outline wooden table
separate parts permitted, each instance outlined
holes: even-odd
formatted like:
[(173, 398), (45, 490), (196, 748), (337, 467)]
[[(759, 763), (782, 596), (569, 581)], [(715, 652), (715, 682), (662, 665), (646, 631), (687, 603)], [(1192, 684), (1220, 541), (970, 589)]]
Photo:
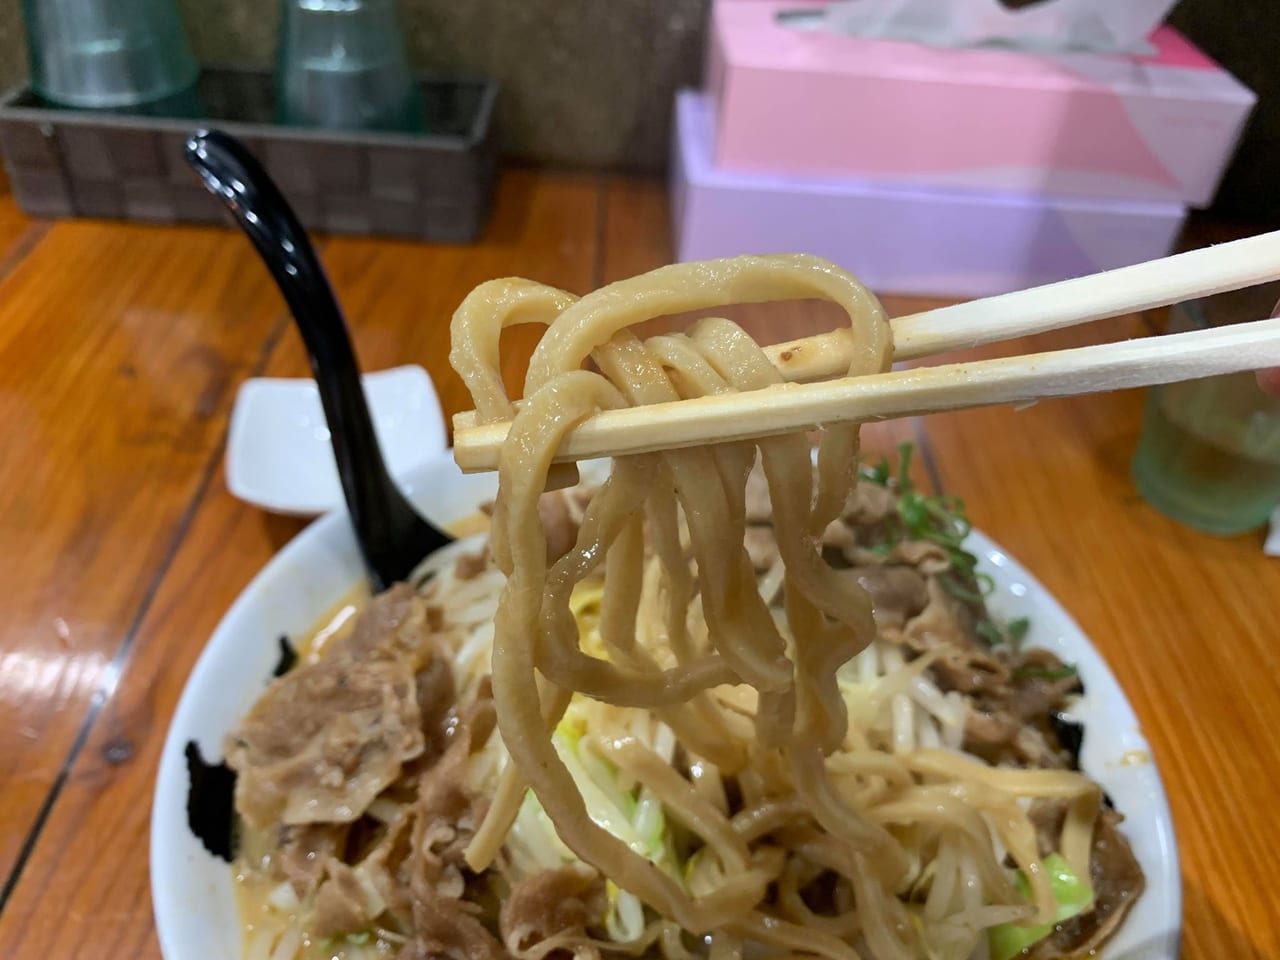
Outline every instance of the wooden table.
[[(6, 196), (0, 198), (0, 584), (5, 598), (0, 640), (0, 957), (126, 959), (157, 956), (148, 891), (147, 832), (154, 773), (163, 735), (188, 671), (221, 615), (252, 576), (301, 525), (240, 504), (223, 487), (223, 448), (228, 416), (239, 383), (251, 375), (306, 375), (303, 353), (265, 272), (241, 236), (223, 230), (28, 221)], [(1181, 846), (1185, 904), (1185, 958), (1280, 957), (1280, 833), (1271, 810), (1280, 772), (1280, 561), (1263, 558), (1258, 534), (1218, 540), (1183, 529), (1144, 505), (1129, 482), (1128, 463), (1140, 425), (1142, 396), (1132, 392), (896, 423), (867, 431), (867, 446), (886, 449), (905, 436), (922, 446), (921, 477), (966, 499), (973, 520), (1036, 572), (1101, 648), (1134, 703), (1168, 786)], [(460, 248), (333, 238), (322, 249), (367, 369), (417, 361), (430, 369), (449, 414), (468, 404), (446, 361), (448, 316), (471, 286), (494, 276), (525, 275), (579, 292), (670, 260), (665, 193), (657, 182), (514, 170), (502, 176), (493, 222), (481, 242)], [(1010, 345), (1019, 352), (1150, 332), (1151, 318), (1137, 316)], [(742, 315), (756, 333), (778, 339), (804, 334), (827, 320), (819, 309), (801, 307)], [(890, 314), (923, 309), (926, 301), (889, 298)]]

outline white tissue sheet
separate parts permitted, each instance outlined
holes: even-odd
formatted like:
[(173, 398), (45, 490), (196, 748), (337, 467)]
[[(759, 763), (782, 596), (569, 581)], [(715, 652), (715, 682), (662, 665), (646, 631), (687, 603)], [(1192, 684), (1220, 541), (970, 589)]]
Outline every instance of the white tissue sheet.
[(1074, 51), (1144, 53), (1152, 52), (1146, 40), (1178, 0), (1048, 0), (1018, 9), (1012, 9), (995, 0), (842, 0), (829, 5), (803, 26), (871, 38), (913, 41), (941, 46), (1002, 46), (1038, 52)]
[(1270, 531), (1264, 545), (1264, 552), (1269, 556), (1280, 557), (1280, 506), (1272, 513)]

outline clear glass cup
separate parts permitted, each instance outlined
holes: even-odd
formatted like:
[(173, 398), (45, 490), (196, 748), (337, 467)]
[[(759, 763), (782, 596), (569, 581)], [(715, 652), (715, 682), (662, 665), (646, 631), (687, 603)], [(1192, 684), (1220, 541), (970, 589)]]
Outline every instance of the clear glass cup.
[(396, 17), (394, 0), (283, 0), (281, 37), (276, 76), (278, 120), (289, 125), (335, 128), (416, 131), (423, 128), (423, 108), (418, 87), (411, 72)]
[(33, 90), (43, 98), (57, 104), (79, 108), (106, 109), (127, 108), (177, 98), (192, 90), (199, 72), (174, 0), (23, 0)]
[[(1132, 478), (1145, 500), (1165, 515), (1206, 532), (1229, 535), (1262, 527), (1280, 502), (1280, 400), (1260, 389), (1254, 373), (1241, 373), (1149, 388), (1145, 421), (1132, 464)], [(1181, 304), (1172, 308), (1169, 333), (1255, 319), (1273, 313), (1280, 290), (1273, 285)]]

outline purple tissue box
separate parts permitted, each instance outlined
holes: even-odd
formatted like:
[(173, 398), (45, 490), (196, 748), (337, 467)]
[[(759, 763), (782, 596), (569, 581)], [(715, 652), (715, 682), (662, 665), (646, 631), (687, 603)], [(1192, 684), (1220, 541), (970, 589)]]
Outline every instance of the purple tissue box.
[(722, 171), (713, 165), (715, 119), (710, 97), (687, 91), (677, 95), (672, 168), (672, 218), (676, 256), (683, 261), (756, 253), (808, 252), (836, 262), (877, 292), (964, 297), (986, 296), (1062, 280), (1168, 255), (1185, 216), (1185, 207), (1175, 204), (926, 187), (860, 179), (804, 177)]

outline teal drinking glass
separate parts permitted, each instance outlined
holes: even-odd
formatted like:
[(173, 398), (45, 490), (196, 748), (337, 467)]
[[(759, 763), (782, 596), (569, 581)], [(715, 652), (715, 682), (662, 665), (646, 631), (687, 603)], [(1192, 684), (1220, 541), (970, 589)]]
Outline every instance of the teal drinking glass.
[(44, 99), (68, 107), (99, 109), (131, 108), (180, 97), (193, 88), (199, 72), (174, 0), (23, 0), (33, 90)]
[(289, 125), (334, 128), (415, 131), (422, 128), (423, 111), (419, 92), (411, 71), (396, 16), (394, 0), (283, 0), (281, 35), (276, 78), (278, 120)]
[[(1132, 477), (1143, 498), (1166, 515), (1201, 530), (1225, 536), (1261, 527), (1280, 503), (1280, 399), (1263, 392), (1252, 372), (1246, 372), (1148, 388), (1146, 418), (1132, 465)], [(1180, 305), (1171, 310), (1170, 333), (1257, 319), (1279, 311), (1271, 308), (1280, 292), (1275, 283)]]

